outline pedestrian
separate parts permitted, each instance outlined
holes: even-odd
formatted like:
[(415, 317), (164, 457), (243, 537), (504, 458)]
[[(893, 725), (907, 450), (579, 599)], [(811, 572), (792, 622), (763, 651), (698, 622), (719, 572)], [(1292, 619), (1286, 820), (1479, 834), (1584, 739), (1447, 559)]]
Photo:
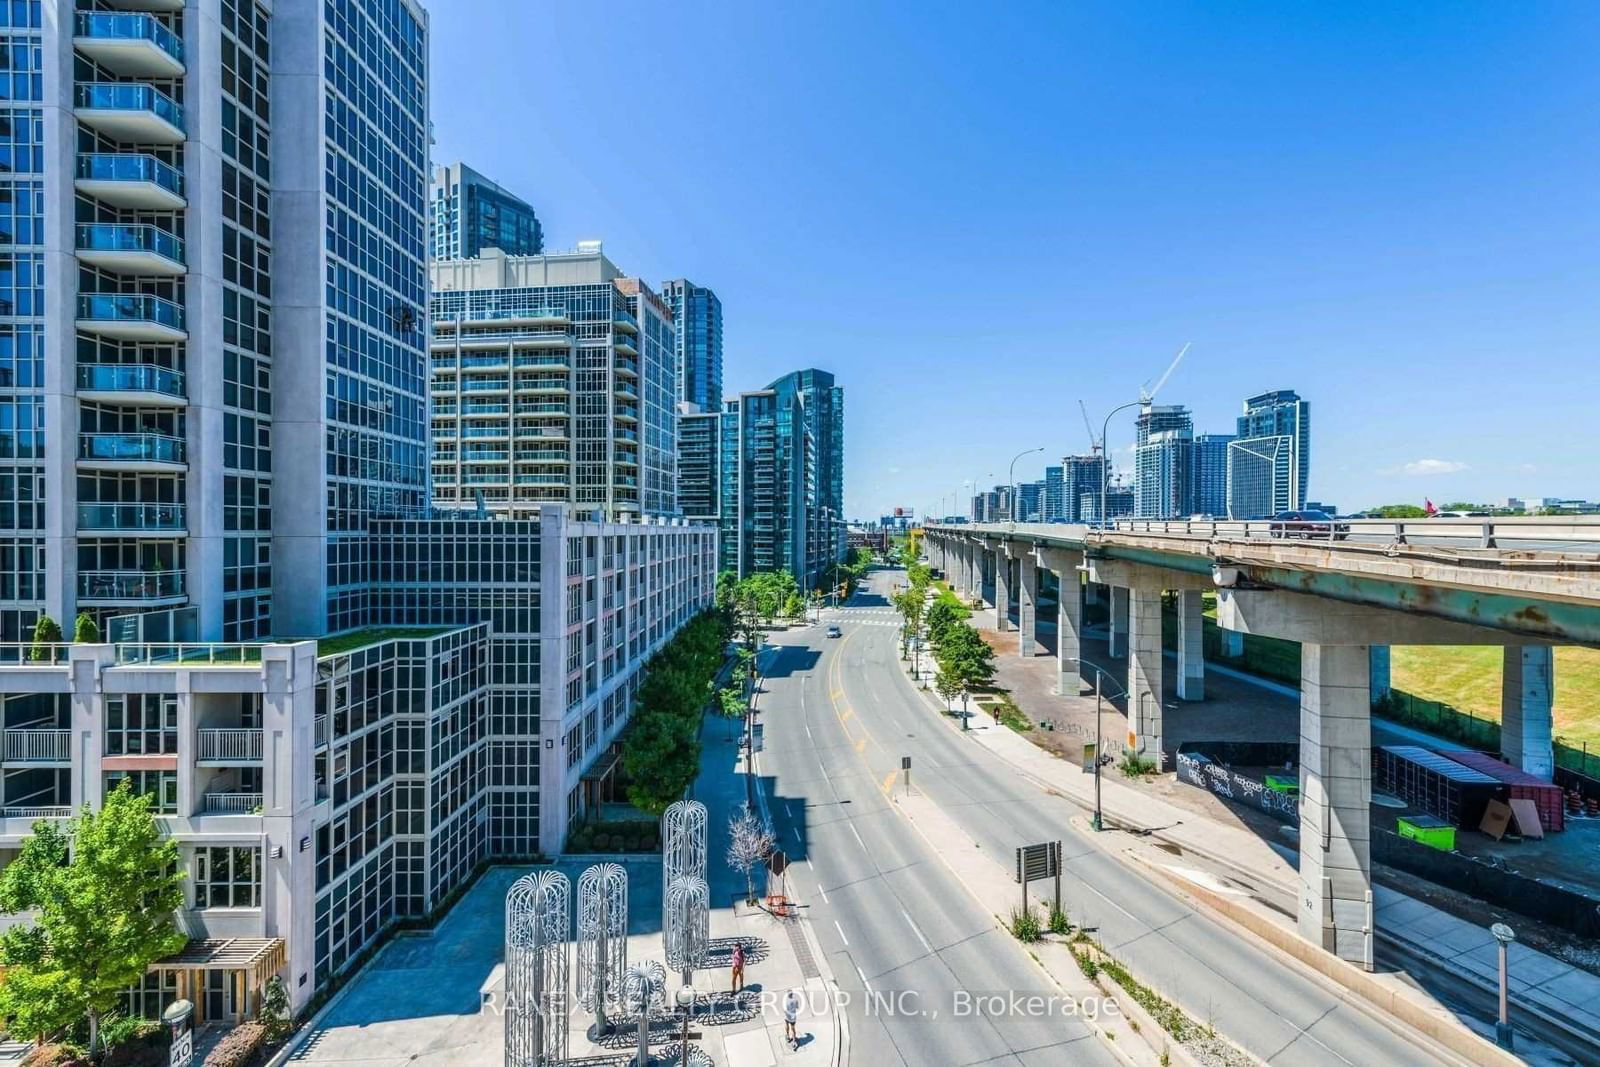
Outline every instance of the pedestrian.
[(732, 992), (736, 994), (741, 991), (744, 985), (745, 951), (742, 942), (736, 942), (731, 959), (732, 985)]
[(791, 988), (786, 994), (783, 1004), (783, 1012), (785, 1028), (785, 1038), (790, 1044), (792, 1050), (797, 1050), (799, 1045), (796, 1029), (798, 1015), (801, 1004), (801, 997), (798, 990)]

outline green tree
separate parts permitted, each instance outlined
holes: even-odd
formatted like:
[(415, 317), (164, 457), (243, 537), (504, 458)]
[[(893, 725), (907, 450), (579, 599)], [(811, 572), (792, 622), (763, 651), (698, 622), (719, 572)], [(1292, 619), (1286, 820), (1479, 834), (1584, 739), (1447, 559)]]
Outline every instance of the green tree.
[(806, 599), (797, 589), (786, 598), (783, 614), (790, 619), (802, 619), (806, 613)]
[(953, 596), (941, 595), (926, 611), (926, 623), (930, 641), (935, 648), (941, 646), (953, 629), (960, 626), (969, 613)]
[(698, 772), (700, 746), (692, 731), (681, 719), (662, 711), (644, 711), (636, 714), (623, 753), (623, 768), (628, 780), (627, 794), (630, 803), (650, 815), (659, 816), (671, 804), (680, 799)]
[(902, 616), (904, 623), (901, 634), (902, 660), (907, 655), (911, 639), (920, 629), (927, 601), (921, 588), (912, 587), (893, 595), (892, 600), (893, 605)]
[(174, 913), (185, 904), (177, 843), (162, 832), (150, 810), (150, 798), (135, 793), (125, 780), (96, 813), (87, 807), (66, 826), (40, 820), (14, 860), (0, 874), (0, 913), (38, 912), (32, 922), (11, 927), (0, 938), (0, 961), (7, 975), (0, 989), (0, 1018), (11, 1032), (44, 1036), (57, 1034), (86, 1017), (91, 1055), (99, 1051), (101, 1018), (115, 1006), (119, 993), (142, 980), (151, 963), (182, 950), (188, 939), (174, 926)]
[(749, 708), (742, 681), (728, 684), (718, 692), (718, 712), (727, 721), (729, 728), (727, 735), (731, 741), (732, 723), (737, 720), (743, 721)]
[(29, 659), (33, 661), (54, 661), (57, 653), (51, 646), (61, 643), (63, 635), (60, 626), (49, 615), (41, 615), (35, 624), (32, 647), (29, 652)]
[(74, 636), (74, 643), (98, 643), (101, 639), (99, 628), (94, 619), (85, 612), (80, 612), (75, 621)]
[(941, 670), (936, 676), (934, 684), (935, 690), (947, 706), (958, 696), (964, 696), (965, 691), (963, 686), (959, 680)]
[(1369, 510), (1369, 514), (1376, 517), (1393, 519), (1422, 518), (1426, 517), (1426, 511), (1421, 507), (1409, 504), (1390, 504)]
[(969, 694), (972, 688), (988, 684), (994, 677), (994, 652), (972, 627), (962, 623), (950, 631), (936, 653), (936, 661), (942, 674), (946, 674), (961, 687), (963, 714), (967, 711)]

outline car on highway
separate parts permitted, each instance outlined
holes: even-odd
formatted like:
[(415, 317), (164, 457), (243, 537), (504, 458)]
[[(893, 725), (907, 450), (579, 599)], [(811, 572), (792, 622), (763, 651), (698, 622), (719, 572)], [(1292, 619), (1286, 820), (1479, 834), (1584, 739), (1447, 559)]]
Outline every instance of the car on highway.
[(838, 638), (842, 636), (842, 631), (838, 625), (829, 625), (826, 630), (826, 637), (831, 638)]
[(1338, 521), (1326, 512), (1306, 510), (1291, 510), (1277, 513), (1269, 520), (1268, 535), (1274, 538), (1298, 538), (1341, 541), (1347, 539), (1351, 529), (1349, 523)]

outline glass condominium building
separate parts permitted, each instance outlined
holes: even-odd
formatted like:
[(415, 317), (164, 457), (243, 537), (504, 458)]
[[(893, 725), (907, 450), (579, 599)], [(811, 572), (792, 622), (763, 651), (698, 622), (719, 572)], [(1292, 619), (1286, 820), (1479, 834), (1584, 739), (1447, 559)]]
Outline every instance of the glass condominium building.
[(1291, 390), (1273, 390), (1245, 399), (1243, 413), (1237, 420), (1237, 438), (1227, 446), (1227, 514), (1232, 519), (1264, 518), (1285, 510), (1304, 510), (1307, 495), (1310, 458), (1310, 427), (1309, 404)]
[(673, 515), (677, 512), (675, 331), (671, 309), (644, 283), (624, 276), (595, 243), (576, 251), (515, 258), (487, 248), (476, 259), (435, 261), (431, 366), (434, 501), (443, 508), (476, 508), (512, 518), (532, 517), (544, 503), (563, 503), (575, 514), (608, 518)]
[(1187, 408), (1179, 405), (1152, 405), (1142, 408), (1136, 422), (1134, 505), (1133, 516), (1137, 518), (1168, 519), (1188, 517), (1194, 511), (1193, 458), (1193, 433), (1192, 418)]
[(1200, 434), (1195, 436), (1193, 450), (1194, 492), (1193, 512), (1217, 518), (1227, 517), (1227, 473), (1229, 446), (1235, 439), (1232, 434)]
[(0, 235), (0, 406), (0, 639), (24, 636), (42, 613), (67, 624), (82, 611), (112, 637), (250, 639), (273, 633), (314, 635), (360, 621), (367, 573), (363, 529), (370, 517), (426, 504), (425, 259), (428, 112), (426, 14), (410, 0), (214, 0), (105, 4), (52, 0), (0, 4), (8, 65), (2, 186), (9, 213)]
[(672, 309), (676, 328), (676, 364), (679, 387), (678, 400), (696, 405), (700, 411), (714, 413), (720, 409), (723, 389), (722, 310), (720, 300), (711, 289), (695, 285), (684, 278), (663, 283), (661, 296)]
[(544, 252), (544, 237), (541, 223), (532, 206), (465, 164), (460, 162), (432, 170), (430, 249), (433, 259), (476, 258), (484, 248), (496, 248), (511, 256), (536, 255)]

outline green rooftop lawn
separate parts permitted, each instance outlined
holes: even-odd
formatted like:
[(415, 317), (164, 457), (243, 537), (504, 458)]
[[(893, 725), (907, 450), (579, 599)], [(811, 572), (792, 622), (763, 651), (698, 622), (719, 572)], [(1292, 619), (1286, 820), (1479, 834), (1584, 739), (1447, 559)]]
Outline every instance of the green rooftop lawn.
[(420, 627), (368, 627), (317, 639), (318, 658), (344, 654), (389, 640), (421, 640), (434, 637), (461, 627), (442, 626)]

